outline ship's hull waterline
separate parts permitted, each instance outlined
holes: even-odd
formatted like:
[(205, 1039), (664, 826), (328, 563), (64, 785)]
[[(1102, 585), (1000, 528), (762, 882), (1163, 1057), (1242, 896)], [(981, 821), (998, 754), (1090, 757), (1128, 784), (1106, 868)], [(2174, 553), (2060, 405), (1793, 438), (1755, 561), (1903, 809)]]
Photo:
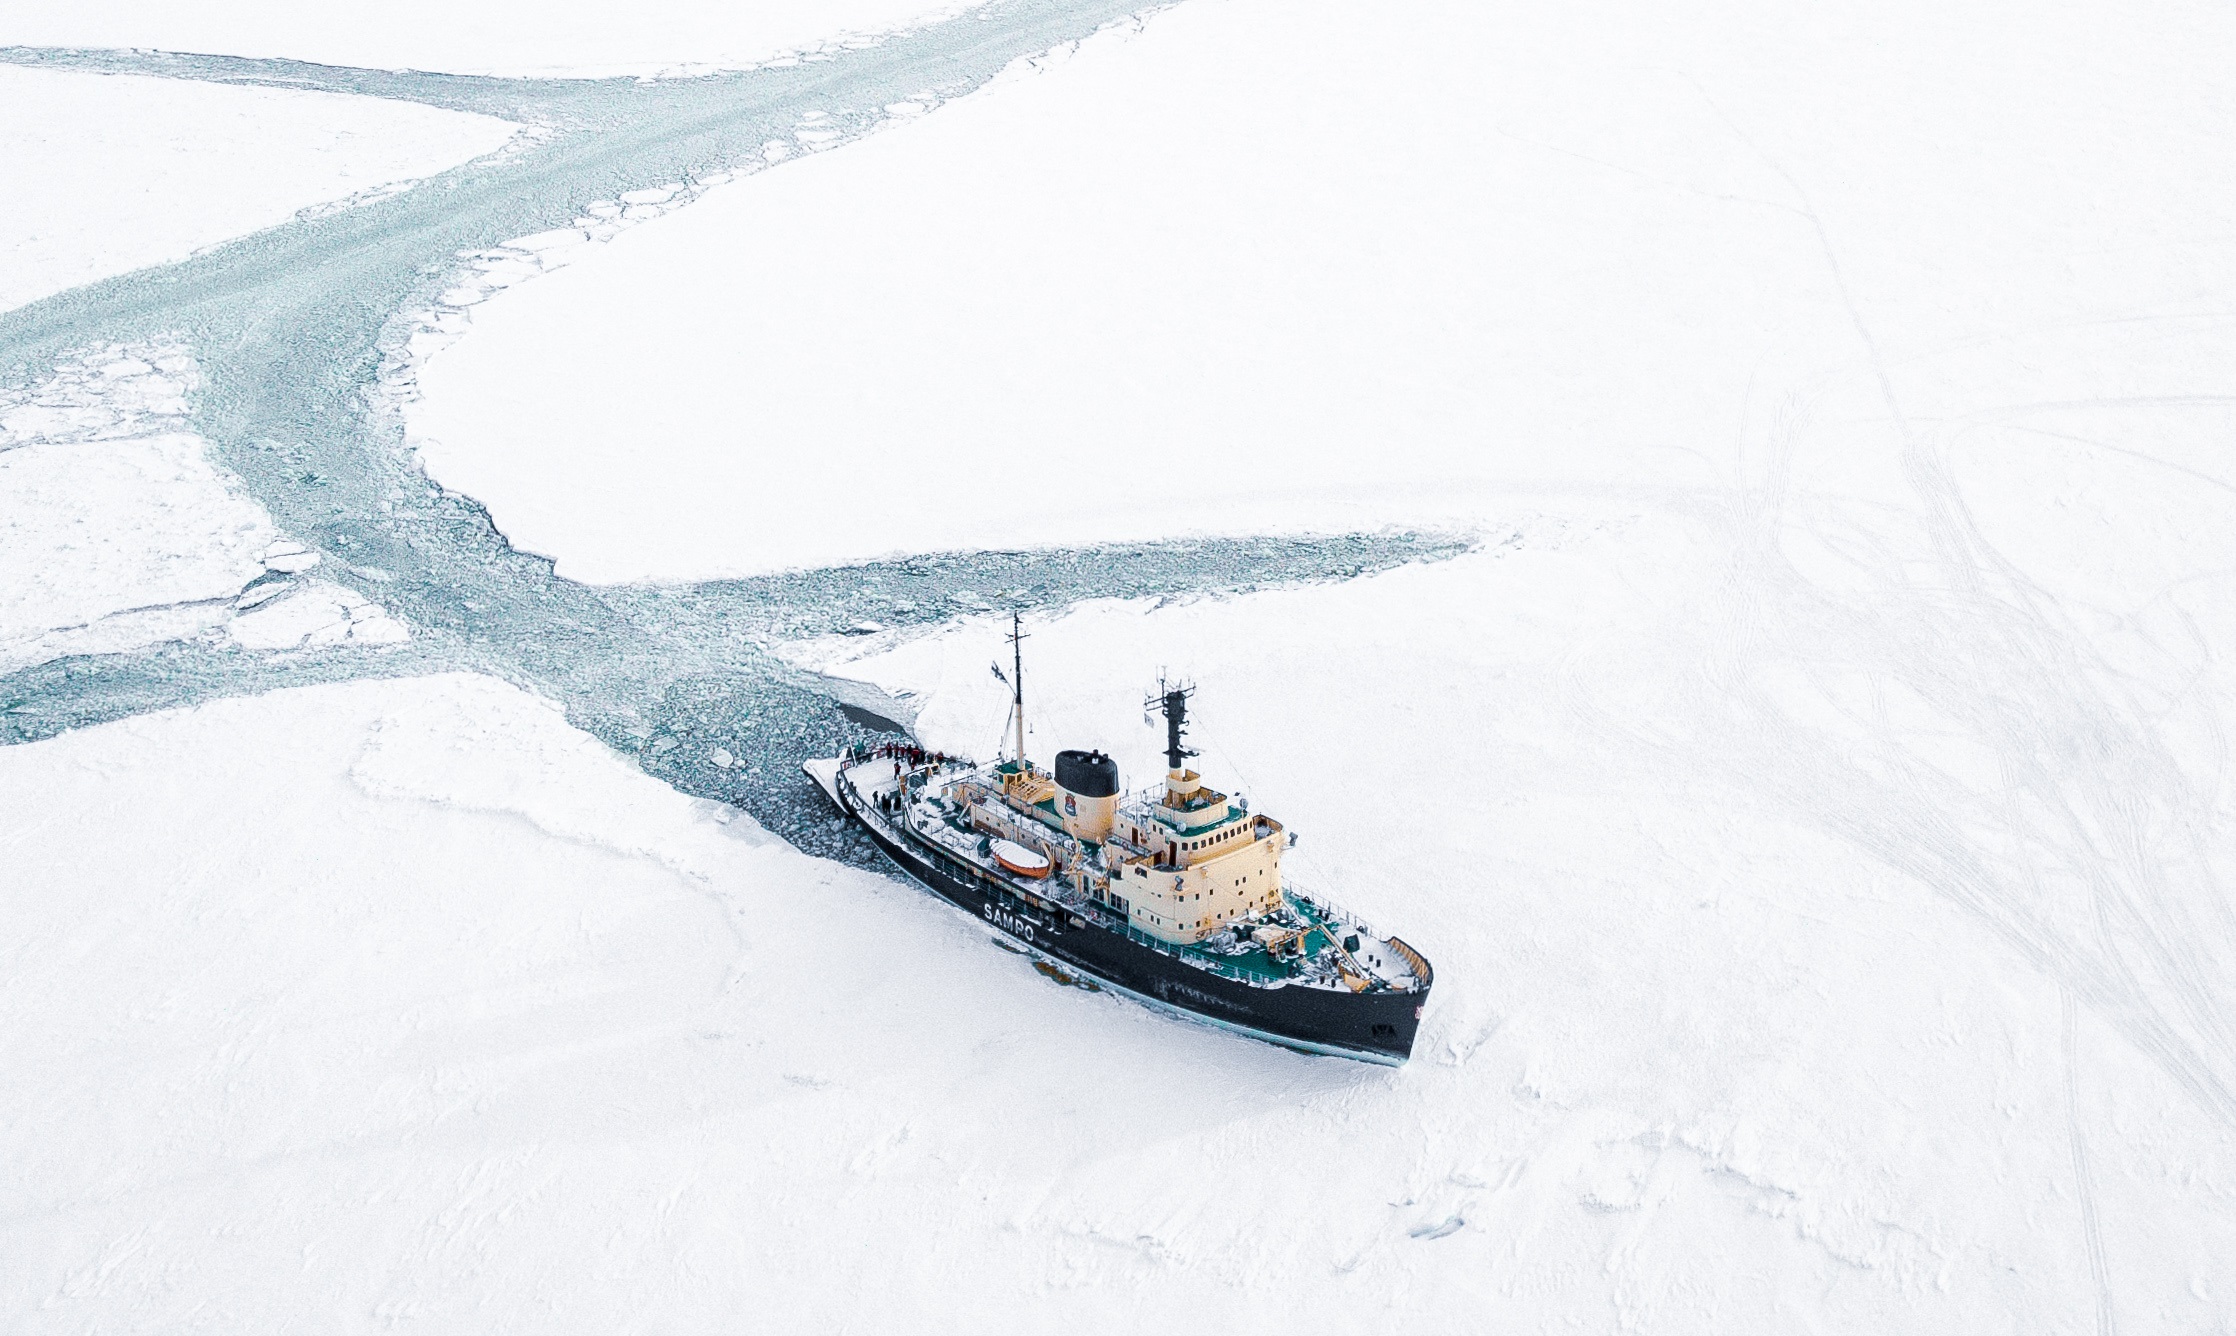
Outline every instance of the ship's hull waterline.
[(810, 773), (843, 813), (863, 827), (884, 854), (913, 879), (1028, 952), (1082, 974), (1096, 984), (1180, 1015), (1300, 1051), (1391, 1065), (1403, 1064), (1409, 1057), (1429, 989), (1356, 993), (1300, 985), (1256, 986), (1209, 972), (1076, 916), (1042, 909), (967, 863), (925, 847), (863, 807), (843, 775)]

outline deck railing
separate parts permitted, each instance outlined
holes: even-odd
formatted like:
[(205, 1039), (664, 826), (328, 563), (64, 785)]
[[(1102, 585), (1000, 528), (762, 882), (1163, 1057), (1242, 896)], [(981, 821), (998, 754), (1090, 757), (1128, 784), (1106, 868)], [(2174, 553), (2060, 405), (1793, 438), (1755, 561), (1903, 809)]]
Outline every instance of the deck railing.
[(1229, 979), (1259, 987), (1269, 987), (1290, 982), (1287, 978), (1269, 980), (1263, 973), (1227, 963), (1218, 957), (1189, 951), (1177, 945), (1155, 937), (1113, 917), (1114, 911), (1105, 910), (1096, 919), (1097, 926), (1117, 931), (1135, 943)]
[(1423, 990), (1433, 985), (1433, 969), (1422, 955), (1402, 940), (1393, 936), (1383, 940), (1406, 961)]
[(1298, 890), (1293, 883), (1284, 884), (1284, 891), (1289, 898), (1303, 902), (1320, 920), (1333, 920), (1347, 925), (1370, 937), (1389, 940), (1371, 926), (1363, 917), (1317, 893)]
[[(1222, 976), (1255, 986), (1269, 987), (1290, 982), (1295, 976), (1269, 980), (1262, 972), (1230, 964), (1216, 955), (1195, 951), (1150, 935), (1117, 918), (1114, 911), (1097, 902), (1087, 901), (1097, 907), (1097, 925), (1114, 929), (1134, 942)], [(1312, 925), (1303, 931), (1329, 931), (1331, 920), (1347, 924), (1373, 936), (1380, 936), (1343, 910), (1335, 909), (1319, 897), (1299, 897), (1308, 901), (1315, 912), (1305, 915)], [(1417, 976), (1427, 982), (1426, 963), (1409, 947), (1393, 939), (1383, 939), (1391, 942), (1415, 969)]]

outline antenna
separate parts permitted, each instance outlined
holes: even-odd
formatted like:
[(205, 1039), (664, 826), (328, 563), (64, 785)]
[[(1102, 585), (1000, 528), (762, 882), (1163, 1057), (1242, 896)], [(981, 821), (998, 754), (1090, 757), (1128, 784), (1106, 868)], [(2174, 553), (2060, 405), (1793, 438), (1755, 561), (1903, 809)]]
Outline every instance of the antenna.
[(1169, 771), (1176, 775), (1183, 771), (1185, 760), (1200, 753), (1185, 747), (1183, 741), (1186, 725), (1187, 701), (1196, 688), (1190, 683), (1174, 683), (1160, 675), (1157, 690), (1144, 701), (1145, 711), (1153, 709), (1160, 711), (1165, 719), (1167, 735), (1166, 757)]
[(1010, 680), (1013, 693), (1012, 718), (1014, 729), (1014, 759), (1022, 766), (1025, 762), (1025, 727), (1023, 697), (1023, 679), (1021, 649), (1022, 640), (1029, 637), (1021, 630), (1021, 612), (1012, 611), (1012, 630), (1008, 638), (1013, 648), (1013, 674)]

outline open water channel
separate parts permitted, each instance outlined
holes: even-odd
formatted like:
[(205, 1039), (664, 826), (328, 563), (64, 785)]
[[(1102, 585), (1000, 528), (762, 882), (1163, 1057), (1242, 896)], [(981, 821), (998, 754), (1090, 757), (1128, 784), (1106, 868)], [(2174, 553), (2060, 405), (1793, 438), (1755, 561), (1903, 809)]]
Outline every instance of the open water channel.
[(537, 128), (534, 138), (390, 197), (261, 232), (175, 265), (130, 274), (0, 314), (0, 385), (35, 381), (71, 355), (108, 344), (181, 343), (200, 363), (192, 426), (284, 531), (323, 554), (320, 577), (350, 587), (409, 622), (415, 635), (403, 646), (271, 655), (194, 640), (127, 654), (71, 657), (0, 677), (0, 745), (214, 697), (358, 677), (465, 669), (498, 675), (565, 703), (570, 719), (684, 792), (734, 803), (810, 852), (868, 862), (871, 850), (835, 822), (796, 764), (864, 736), (868, 717), (841, 709), (828, 684), (779, 662), (767, 646), (872, 620), (897, 627), (988, 608), (1052, 609), (1091, 597), (1213, 594), (1351, 576), (1464, 551), (1463, 537), (1401, 533), (1190, 541), (1057, 551), (932, 554), (903, 561), (689, 585), (591, 587), (557, 577), (548, 559), (514, 549), (475, 501), (432, 485), (418, 467), (381, 377), (409, 313), (427, 308), (484, 250), (562, 226), (627, 193), (766, 167), (765, 149), (820, 111), (833, 148), (878, 128), (888, 104), (968, 93), (1018, 58), (1052, 49), (1142, 10), (1139, 0), (1001, 0), (955, 20), (797, 64), (683, 79), (505, 79), (335, 68), (297, 62), (135, 52), (0, 51), (11, 63), (367, 94), (501, 117)]

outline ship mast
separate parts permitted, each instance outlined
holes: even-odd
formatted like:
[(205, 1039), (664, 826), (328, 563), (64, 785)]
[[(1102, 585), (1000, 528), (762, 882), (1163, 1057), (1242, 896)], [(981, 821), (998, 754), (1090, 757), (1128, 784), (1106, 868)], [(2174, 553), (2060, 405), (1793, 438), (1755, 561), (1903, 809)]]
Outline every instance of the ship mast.
[(1011, 683), (1013, 692), (1012, 721), (1014, 729), (1013, 759), (1022, 767), (1026, 762), (1025, 743), (1025, 725), (1022, 686), (1023, 681), (1021, 643), (1027, 637), (1021, 628), (1021, 613), (1014, 611), (1012, 631), (1008, 639), (1013, 647), (1013, 672)]

